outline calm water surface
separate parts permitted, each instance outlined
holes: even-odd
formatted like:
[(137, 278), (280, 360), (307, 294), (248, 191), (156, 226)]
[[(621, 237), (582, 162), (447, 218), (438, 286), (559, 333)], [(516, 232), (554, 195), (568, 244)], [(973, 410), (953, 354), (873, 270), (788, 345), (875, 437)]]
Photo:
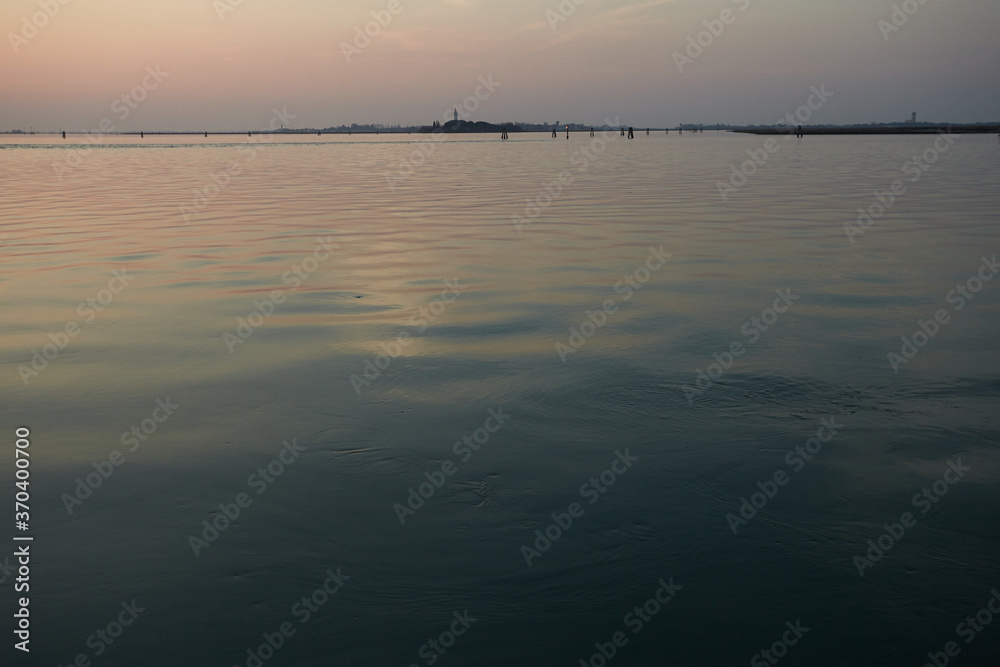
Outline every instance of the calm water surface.
[[(996, 625), (967, 644), (955, 625), (984, 607), (1000, 581), (998, 424), (1000, 281), (976, 282), (1000, 248), (1000, 146), (995, 136), (961, 136), (922, 173), (903, 165), (934, 146), (934, 137), (814, 137), (788, 141), (723, 201), (718, 188), (764, 139), (748, 135), (640, 135), (593, 144), (588, 136), (447, 139), (418, 155), (419, 136), (280, 137), (267, 144), (234, 137), (119, 138), (93, 148), (79, 138), (7, 137), (0, 140), (0, 395), (8, 454), (18, 425), (32, 428), (32, 665), (68, 665), (81, 653), (96, 665), (254, 665), (265, 634), (294, 630), (265, 665), (601, 665), (596, 646), (621, 636), (610, 665), (744, 665), (787, 635), (786, 621), (809, 628), (781, 660), (788, 665), (920, 665), (949, 641), (960, 642), (962, 665), (986, 665), (1000, 651)], [(844, 230), (898, 178), (906, 188), (863, 233)], [(97, 637), (133, 598), (144, 611), (110, 644)], [(919, 348), (900, 349), (939, 310), (944, 321)], [(909, 511), (917, 521), (896, 538), (884, 537), (893, 524)], [(7, 499), (15, 467), (5, 454), (2, 472)], [(674, 598), (647, 605), (672, 577)], [(340, 568), (341, 588), (313, 595)], [(399, 181), (400, 160), (421, 163)], [(9, 624), (13, 592), (2, 600)]]

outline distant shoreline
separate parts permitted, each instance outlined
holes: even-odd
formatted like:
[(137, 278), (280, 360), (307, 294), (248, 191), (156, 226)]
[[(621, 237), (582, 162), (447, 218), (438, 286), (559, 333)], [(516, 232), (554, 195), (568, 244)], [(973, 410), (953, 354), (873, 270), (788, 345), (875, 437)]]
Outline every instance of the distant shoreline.
[[(975, 125), (926, 125), (904, 126), (879, 126), (871, 127), (859, 126), (809, 127), (803, 126), (802, 135), (914, 135), (943, 133), (964, 134), (990, 134), (1000, 132), (1000, 124), (995, 125), (977, 124)], [(795, 128), (748, 128), (730, 130), (731, 132), (760, 135), (780, 135), (795, 134)]]
[[(1000, 123), (979, 123), (975, 124), (916, 124), (828, 126), (802, 126), (802, 135), (911, 135), (934, 134), (941, 132), (959, 134), (987, 134), (1000, 133)], [(425, 135), (436, 133), (427, 127), (349, 130), (343, 129), (285, 129), (273, 131), (207, 131), (208, 138), (222, 136), (252, 136), (265, 135), (312, 136), (397, 135)], [(697, 133), (706, 131), (742, 134), (781, 136), (796, 133), (796, 127), (718, 126), (685, 125), (681, 127), (659, 128), (632, 127), (636, 133)], [(136, 131), (111, 134), (103, 136), (137, 137), (142, 136), (206, 136), (204, 131)], [(487, 135), (493, 132), (500, 132), (503, 128), (499, 125), (494, 129), (466, 129), (452, 128), (439, 134), (446, 135)], [(0, 131), (0, 136), (60, 136), (62, 131), (46, 131), (28, 132), (16, 131)], [(554, 128), (542, 129), (515, 127), (506, 129), (509, 134), (551, 134)], [(620, 131), (622, 127), (594, 126), (594, 132)], [(569, 129), (570, 134), (589, 133), (591, 128), (578, 126)], [(86, 131), (67, 131), (67, 137), (94, 134)], [(557, 133), (566, 133), (566, 127), (555, 127)]]

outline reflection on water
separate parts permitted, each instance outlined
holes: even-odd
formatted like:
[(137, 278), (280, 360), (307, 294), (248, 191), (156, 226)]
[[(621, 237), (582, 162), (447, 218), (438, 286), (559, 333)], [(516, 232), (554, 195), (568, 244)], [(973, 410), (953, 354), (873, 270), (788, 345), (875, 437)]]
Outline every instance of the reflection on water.
[[(1000, 249), (996, 225), (1000, 153), (994, 137), (963, 136), (851, 243), (846, 230), (933, 140), (925, 137), (815, 137), (789, 141), (723, 202), (719, 189), (763, 138), (705, 135), (552, 139), (542, 134), (435, 141), (409, 177), (389, 185), (424, 136), (278, 137), (264, 144), (223, 137), (122, 138), (96, 147), (50, 137), (4, 138), (0, 144), (3, 327), (0, 336), (6, 428), (27, 423), (32, 431), (37, 659), (67, 665), (80, 652), (105, 665), (239, 664), (286, 620), (295, 630), (268, 664), (430, 664), (421, 647), (466, 612), (476, 619), (440, 659), (442, 664), (578, 664), (621, 629), (629, 637), (615, 664), (733, 664), (747, 661), (798, 619), (811, 629), (789, 655), (798, 665), (916, 663), (954, 638), (954, 623), (980, 608), (997, 582), (997, 356), (998, 291), (989, 281), (960, 310), (946, 299)], [(861, 578), (855, 562), (894, 520), (958, 458), (971, 469)], [(886, 358), (941, 308), (951, 319), (895, 373)], [(97, 658), (87, 639), (134, 599), (146, 610)], [(672, 578), (684, 588), (638, 633), (623, 618)], [(829, 418), (843, 426), (810, 458), (795, 454)], [(339, 575), (337, 590), (303, 622), (301, 599), (330, 582)], [(742, 499), (770, 489), (772, 497), (732, 534)]]

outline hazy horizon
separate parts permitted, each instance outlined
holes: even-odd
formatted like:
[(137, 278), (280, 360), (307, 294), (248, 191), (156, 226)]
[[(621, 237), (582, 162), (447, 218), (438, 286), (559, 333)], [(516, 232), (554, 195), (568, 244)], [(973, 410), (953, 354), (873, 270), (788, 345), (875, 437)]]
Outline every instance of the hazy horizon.
[[(438, 131), (429, 123), (402, 125), (386, 125), (352, 122), (339, 125), (279, 128), (273, 131), (267, 128), (228, 128), (189, 130), (180, 130), (169, 128), (150, 128), (102, 133), (99, 127), (90, 129), (76, 128), (44, 129), (0, 128), (0, 135), (58, 135), (64, 131), (66, 135), (127, 136), (143, 134), (150, 135), (185, 135), (246, 136), (248, 131), (254, 134), (302, 134), (320, 131), (339, 135), (346, 128), (360, 134), (374, 133), (380, 130), (388, 134), (395, 134), (425, 131)], [(511, 132), (548, 134), (549, 130), (545, 125), (558, 127), (561, 132), (567, 124), (573, 132), (585, 131), (589, 124), (574, 121), (551, 123), (518, 120), (506, 121), (496, 121), (488, 119), (480, 119), (492, 125), (506, 125)], [(946, 120), (922, 120), (918, 118), (914, 125), (966, 127), (980, 125), (990, 128), (994, 125), (1000, 125), (999, 121), (974, 121), (966, 123), (956, 123)], [(675, 130), (679, 126), (632, 126), (625, 122), (617, 124), (596, 123), (589, 127), (593, 129), (617, 129), (621, 127), (632, 127), (637, 131), (652, 131)], [(871, 125), (876, 126), (897, 124), (908, 125), (908, 121), (873, 121), (868, 123), (830, 124), (826, 123), (802, 123), (802, 127), (849, 127)], [(724, 123), (701, 124), (706, 131), (730, 131), (721, 128), (739, 129), (770, 126), (774, 123), (750, 124)], [(700, 125), (695, 122), (683, 124), (683, 130)], [(470, 134), (474, 136), (483, 132), (456, 132), (461, 135)]]
[[(643, 2), (514, 0), (501, 6), (478, 0), (347, 0), (328, 7), (304, 0), (277, 3), (254, 0), (64, 0), (8, 0), (0, 11), (5, 44), (0, 50), (0, 72), (8, 92), (0, 103), (0, 129), (94, 131), (107, 119), (117, 132), (265, 129), (278, 108), (295, 117), (286, 128), (322, 128), (355, 123), (426, 125), (471, 97), (478, 108), (462, 114), (470, 120), (599, 124), (610, 118), (639, 127), (674, 127), (681, 123), (769, 124), (807, 103), (814, 86), (832, 93), (807, 122), (841, 124), (904, 121), (915, 111), (921, 121), (964, 123), (996, 121), (1000, 91), (989, 85), (992, 64), (1000, 60), (1000, 44), (991, 30), (1000, 23), (1000, 2), (965, 0), (953, 3), (819, 0), (806, 4), (783, 0), (652, 0)], [(357, 36), (367, 27), (374, 36)]]

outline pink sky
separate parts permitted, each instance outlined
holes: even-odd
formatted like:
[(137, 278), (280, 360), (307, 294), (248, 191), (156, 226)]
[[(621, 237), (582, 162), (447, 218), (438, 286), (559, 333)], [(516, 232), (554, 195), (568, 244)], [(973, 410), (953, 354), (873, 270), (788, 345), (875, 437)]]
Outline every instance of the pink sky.
[[(3, 0), (0, 16), (4, 42), (0, 49), (0, 129), (91, 130), (108, 117), (119, 131), (265, 128), (275, 106), (296, 115), (295, 127), (323, 127), (345, 123), (423, 124), (440, 119), (443, 111), (474, 93), (481, 75), (501, 84), (472, 116), (472, 120), (599, 123), (609, 116), (637, 126), (672, 126), (682, 122), (771, 123), (805, 103), (811, 86), (824, 84), (836, 94), (815, 115), (815, 122), (900, 121), (916, 110), (921, 119), (959, 122), (1000, 120), (994, 70), (1000, 59), (1000, 3), (995, 0), (909, 1), (912, 14), (893, 13), (894, 2), (863, 0), (606, 0), (560, 1), (504, 0), (64, 0)], [(342, 47), (373, 19), (372, 12), (391, 18), (366, 45), (345, 57)], [(150, 80), (147, 66), (167, 73), (123, 119), (121, 96)], [(689, 62), (677, 60), (700, 35), (707, 47)]]

